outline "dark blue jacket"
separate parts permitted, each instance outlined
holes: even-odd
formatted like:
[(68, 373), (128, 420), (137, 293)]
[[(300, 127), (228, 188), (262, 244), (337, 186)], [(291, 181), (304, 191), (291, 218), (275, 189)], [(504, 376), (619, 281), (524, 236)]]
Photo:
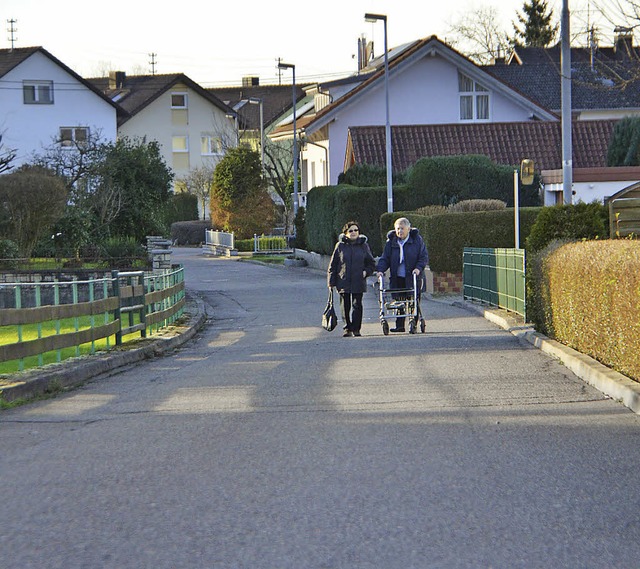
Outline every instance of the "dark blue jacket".
[[(429, 262), (427, 249), (418, 229), (412, 227), (408, 238), (403, 248), (404, 254), (406, 273), (408, 277), (415, 268), (419, 269), (421, 275)], [(382, 254), (379, 258), (377, 265), (377, 271), (383, 273), (389, 268), (392, 277), (396, 278), (400, 260), (400, 248), (395, 231), (390, 231), (387, 236), (387, 240)]]
[(366, 279), (363, 275), (363, 271), (369, 276), (375, 271), (375, 260), (372, 254), (365, 235), (361, 235), (353, 242), (345, 235), (341, 234), (333, 252), (328, 268), (328, 285), (336, 287), (338, 293), (364, 293), (366, 289)]

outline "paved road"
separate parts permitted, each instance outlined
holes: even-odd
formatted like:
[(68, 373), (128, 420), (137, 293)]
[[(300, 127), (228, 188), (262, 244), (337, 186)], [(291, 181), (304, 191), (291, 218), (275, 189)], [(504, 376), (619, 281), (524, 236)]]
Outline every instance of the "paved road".
[(363, 338), (345, 338), (318, 327), (326, 292), (323, 276), (309, 270), (274, 268), (231, 260), (202, 257), (195, 249), (176, 249), (174, 256), (187, 268), (187, 286), (206, 302), (213, 319), (197, 338), (172, 354), (97, 380), (65, 395), (0, 413), (0, 569), (139, 569), (518, 568), (630, 568), (640, 566), (640, 518), (637, 494), (640, 425), (638, 416), (582, 382), (556, 361), (475, 314), (444, 303), (426, 302), (427, 334), (382, 336), (374, 295), (366, 295)]

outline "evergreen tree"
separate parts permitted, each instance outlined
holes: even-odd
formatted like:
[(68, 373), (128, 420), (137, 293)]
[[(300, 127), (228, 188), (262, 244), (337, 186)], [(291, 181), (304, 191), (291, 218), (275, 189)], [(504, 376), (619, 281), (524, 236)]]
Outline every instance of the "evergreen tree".
[(549, 9), (547, 0), (530, 0), (530, 2), (525, 1), (522, 10), (525, 14), (517, 14), (518, 21), (520, 26), (513, 24), (515, 35), (513, 42), (515, 46), (524, 45), (526, 47), (546, 47), (552, 43), (558, 34), (560, 24), (556, 23), (554, 27), (551, 23), (553, 15), (552, 9)]
[(640, 165), (640, 117), (626, 117), (618, 122), (615, 126), (608, 150), (607, 163), (608, 166), (635, 166)]

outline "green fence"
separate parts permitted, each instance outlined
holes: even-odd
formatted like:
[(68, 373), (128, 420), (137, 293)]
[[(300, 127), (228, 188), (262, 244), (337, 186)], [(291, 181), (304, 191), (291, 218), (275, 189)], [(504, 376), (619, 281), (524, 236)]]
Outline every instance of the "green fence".
[(508, 310), (521, 315), (526, 319), (525, 255), (525, 251), (521, 249), (495, 248), (464, 248), (463, 255), (463, 294), (465, 299), (482, 302)]
[(185, 304), (184, 269), (179, 267), (171, 270), (152, 274), (140, 271), (126, 272), (113, 271), (110, 276), (85, 280), (73, 280), (46, 282), (7, 282), (0, 284), (0, 366), (8, 362), (17, 362), (17, 370), (81, 355), (81, 346), (87, 348), (88, 353), (114, 347), (110, 338), (115, 338), (115, 345), (121, 344), (124, 336), (138, 332), (142, 338), (174, 322), (183, 314)]

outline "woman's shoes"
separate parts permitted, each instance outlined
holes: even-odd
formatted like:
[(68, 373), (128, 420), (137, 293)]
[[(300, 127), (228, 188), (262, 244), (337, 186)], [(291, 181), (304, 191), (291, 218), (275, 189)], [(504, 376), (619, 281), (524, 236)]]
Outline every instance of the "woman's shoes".
[(362, 336), (361, 335), (360, 331), (354, 331), (353, 334), (354, 336), (358, 337)]
[(343, 333), (343, 337), (351, 337), (355, 334), (350, 330), (347, 330)]

